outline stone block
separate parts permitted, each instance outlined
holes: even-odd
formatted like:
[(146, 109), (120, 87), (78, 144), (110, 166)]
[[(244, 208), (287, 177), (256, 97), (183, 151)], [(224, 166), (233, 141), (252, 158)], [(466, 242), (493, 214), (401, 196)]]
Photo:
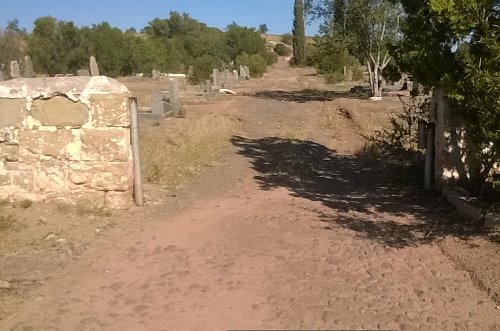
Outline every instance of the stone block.
[(106, 129), (83, 129), (81, 135), (82, 146), (81, 159), (84, 161), (97, 161), (120, 162), (124, 162), (129, 159), (130, 149), (130, 130), (123, 128), (108, 128)]
[(0, 99), (0, 128), (11, 127), (19, 128), (22, 126), (22, 122), (25, 116), (25, 111), (26, 99)]
[(489, 230), (495, 231), (496, 232), (500, 232), (500, 214), (498, 214), (490, 213), (485, 216), (485, 220), (484, 227)]
[(113, 209), (117, 209), (126, 210), (130, 208), (132, 199), (132, 196), (130, 192), (125, 192), (110, 191), (106, 192), (105, 198), (106, 206)]
[(5, 172), (0, 172), (0, 186), (10, 185), (10, 178), (9, 173)]
[(68, 173), (68, 169), (67, 162), (58, 160), (49, 160), (40, 162), (38, 169), (36, 173), (36, 178), (37, 184), (41, 191), (46, 192), (63, 192), (69, 190)]
[(50, 99), (38, 99), (33, 102), (31, 112), (31, 116), (45, 126), (50, 126), (63, 127), (67, 126), (76, 127), (81, 127), (89, 121), (89, 111), (86, 105), (79, 102), (75, 102), (65, 97), (58, 96)]
[(29, 191), (33, 191), (34, 189), (34, 177), (33, 172), (29, 171), (11, 171), (10, 174), (12, 185), (16, 186), (22, 189), (23, 190)]
[(71, 131), (67, 130), (58, 130), (50, 132), (30, 130), (26, 131), (19, 132), (19, 142), (21, 146), (21, 160), (29, 159), (29, 154), (25, 152), (27, 151), (33, 155), (41, 155), (63, 159), (67, 159), (66, 150), (67, 146), (72, 143), (74, 138)]
[(91, 110), (93, 127), (126, 127), (130, 126), (130, 116), (128, 108), (128, 94), (110, 94), (106, 95), (93, 95), (91, 98), (92, 105)]
[(69, 165), (69, 178), (72, 184), (91, 188), (100, 191), (125, 191), (129, 190), (129, 164), (125, 162), (116, 163), (100, 162), (71, 162)]
[(74, 191), (68, 192), (64, 195), (60, 194), (48, 194), (49, 200), (57, 200), (67, 204), (78, 205), (83, 206), (87, 208), (101, 208), (105, 206), (105, 192), (89, 190), (87, 191), (84, 190), (80, 191)]
[(19, 159), (19, 147), (18, 145), (14, 145), (0, 144), (0, 159), (4, 159), (9, 162), (17, 162)]
[(4, 128), (0, 128), (0, 143), (11, 144), (18, 144), (18, 137), (19, 129)]

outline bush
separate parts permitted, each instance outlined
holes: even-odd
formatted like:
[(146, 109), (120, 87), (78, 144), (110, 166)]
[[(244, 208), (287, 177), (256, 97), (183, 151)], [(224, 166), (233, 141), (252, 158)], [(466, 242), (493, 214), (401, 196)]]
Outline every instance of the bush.
[(336, 84), (344, 81), (344, 77), (343, 73), (339, 72), (332, 72), (324, 75), (324, 77), (325, 81), (329, 84)]
[(189, 78), (190, 82), (194, 84), (198, 84), (203, 82), (209, 78), (215, 68), (219, 68), (221, 64), (219, 59), (213, 56), (207, 55), (198, 58), (193, 60), (191, 64), (193, 67), (193, 71)]
[(354, 66), (352, 69), (352, 73), (353, 73), (352, 77), (353, 81), (360, 81), (364, 80), (364, 74), (360, 66)]
[(285, 44), (286, 45), (292, 45), (292, 42), (293, 38), (291, 34), (289, 33), (287, 34), (283, 34), (281, 37), (281, 42)]
[(279, 43), (275, 45), (274, 50), (275, 53), (280, 56), (286, 56), (290, 55), (290, 51), (288, 47), (281, 43)]
[(267, 65), (271, 65), (277, 63), (278, 59), (278, 55), (274, 52), (268, 52), (267, 51), (266, 56)]
[(236, 61), (238, 65), (248, 66), (250, 71), (250, 75), (253, 77), (260, 77), (266, 72), (267, 62), (265, 58), (261, 54), (257, 54), (249, 55), (244, 53), (238, 56)]

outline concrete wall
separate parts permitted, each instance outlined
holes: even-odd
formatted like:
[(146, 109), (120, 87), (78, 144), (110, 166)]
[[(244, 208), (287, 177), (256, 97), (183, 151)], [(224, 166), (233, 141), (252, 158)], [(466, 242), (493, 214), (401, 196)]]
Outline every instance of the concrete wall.
[[(436, 152), (435, 159), (435, 174), (436, 186), (440, 188), (448, 184), (452, 184), (462, 180), (466, 180), (475, 174), (479, 173), (482, 169), (481, 163), (475, 156), (479, 151), (479, 147), (468, 139), (463, 123), (459, 120), (450, 107), (447, 97), (441, 89), (437, 88), (433, 91), (431, 102), (429, 118), (431, 123), (435, 123), (435, 148)], [(500, 172), (500, 166), (498, 163), (494, 170)]]
[(129, 96), (129, 90), (124, 86), (111, 78), (101, 77), (75, 77), (16, 79), (0, 83), (0, 198), (41, 200), (56, 199), (71, 203), (89, 203), (95, 206), (107, 206), (111, 208), (126, 209), (131, 203), (133, 171), (130, 143), (130, 121), (127, 101)]

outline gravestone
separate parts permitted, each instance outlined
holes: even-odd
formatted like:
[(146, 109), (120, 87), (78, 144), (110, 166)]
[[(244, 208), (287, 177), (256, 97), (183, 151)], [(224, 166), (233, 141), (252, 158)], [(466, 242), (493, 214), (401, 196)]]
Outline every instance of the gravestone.
[(239, 73), (240, 71), (239, 78), (241, 80), (246, 80), (246, 76), (245, 69), (244, 67), (240, 65)]
[(24, 77), (27, 78), (32, 78), (35, 76), (34, 73), (32, 61), (30, 56), (25, 56), (24, 59)]
[(160, 71), (159, 71), (155, 69), (153, 69), (152, 72), (152, 78), (155, 79), (155, 80), (160, 78)]
[(77, 70), (77, 76), (91, 76), (91, 72), (90, 74), (89, 70), (85, 69), (81, 69)]
[(5, 80), (3, 72), (0, 70), (0, 82)]
[(11, 61), (10, 66), (10, 74), (11, 78), (19, 78), (20, 76), (20, 69), (18, 61)]
[(193, 66), (189, 66), (188, 70), (187, 75), (189, 78), (193, 77), (194, 72), (194, 68)]
[(169, 78), (170, 87), (169, 91), (169, 95), (170, 103), (175, 113), (177, 114), (180, 109), (180, 96), (179, 83), (178, 79), (174, 78)]
[(250, 71), (248, 66), (244, 66), (245, 72), (245, 77), (247, 80), (250, 79)]
[(212, 89), (211, 81), (210, 80), (206, 80), (206, 91), (208, 95), (211, 94), (212, 90)]
[(91, 76), (98, 76), (100, 75), (98, 65), (96, 60), (94, 56), (91, 56), (90, 59), (90, 72)]
[(212, 73), (213, 79), (213, 85), (216, 87), (220, 86), (219, 85), (219, 70), (217, 69), (213, 69), (213, 75)]
[(224, 74), (224, 88), (230, 88), (230, 83), (229, 79), (230, 75), (229, 74), (229, 70), (227, 69), (225, 69)]
[(239, 77), (238, 70), (233, 70), (233, 77), (234, 81), (238, 81), (239, 79)]

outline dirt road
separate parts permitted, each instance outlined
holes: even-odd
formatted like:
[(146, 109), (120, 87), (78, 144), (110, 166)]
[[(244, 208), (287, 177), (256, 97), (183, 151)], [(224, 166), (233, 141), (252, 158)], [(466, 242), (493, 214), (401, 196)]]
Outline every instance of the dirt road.
[[(42, 287), (14, 314), (0, 324), (0, 330), (215, 330), (240, 329), (372, 329), (415, 330), (500, 330), (500, 310), (487, 294), (476, 287), (468, 273), (460, 269), (444, 255), (436, 241), (452, 231), (446, 224), (440, 225), (447, 211), (439, 209), (432, 200), (418, 199), (398, 191), (377, 178), (377, 173), (362, 167), (352, 153), (361, 142), (355, 127), (345, 126), (342, 136), (333, 139), (317, 130), (315, 118), (319, 115), (311, 108), (333, 96), (308, 90), (315, 77), (307, 76), (311, 72), (279, 66), (266, 79), (254, 81), (238, 89), (239, 95), (230, 102), (230, 114), (240, 119), (243, 128), (233, 138), (232, 147), (219, 165), (209, 170), (186, 190), (191, 197), (183, 209), (172, 212), (166, 207), (159, 206), (155, 217), (127, 227), (117, 226), (79, 260), (71, 263), (61, 274)], [(280, 139), (278, 132), (291, 123), (290, 118), (300, 124), (301, 140)], [(131, 211), (132, 217), (143, 218), (140, 208)]]

